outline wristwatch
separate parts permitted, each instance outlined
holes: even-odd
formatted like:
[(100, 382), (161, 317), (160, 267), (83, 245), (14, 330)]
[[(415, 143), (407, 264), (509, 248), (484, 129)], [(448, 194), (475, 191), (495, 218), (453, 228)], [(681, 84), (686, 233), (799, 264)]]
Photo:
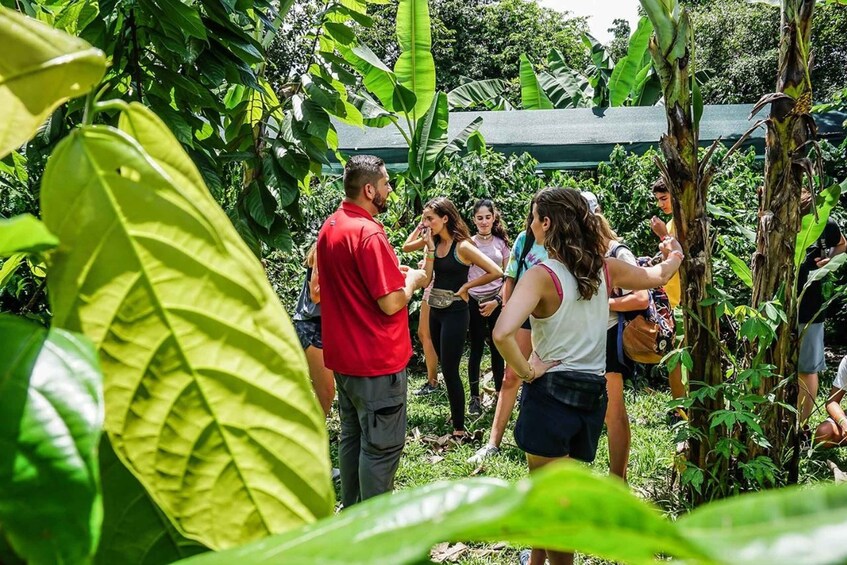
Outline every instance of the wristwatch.
[(502, 306), (502, 297), (498, 294), (499, 295), (495, 295), (494, 299), (498, 304), (498, 305)]

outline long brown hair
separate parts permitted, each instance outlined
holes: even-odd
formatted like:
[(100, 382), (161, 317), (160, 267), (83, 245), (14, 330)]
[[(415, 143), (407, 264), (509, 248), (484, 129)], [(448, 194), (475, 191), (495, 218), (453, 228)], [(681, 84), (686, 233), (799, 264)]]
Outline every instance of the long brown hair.
[[(456, 243), (471, 239), (469, 228), (460, 215), (454, 204), (448, 199), (444, 197), (435, 197), (424, 205), (424, 209), (431, 209), (436, 216), (440, 217), (447, 216), (447, 224), (446, 229)], [(436, 236), (436, 243), (441, 239)]]
[(474, 217), (480, 208), (486, 207), (491, 211), (493, 218), (491, 233), (505, 242), (507, 246), (512, 246), (507, 232), (501, 220), (501, 215), (499, 210), (491, 199), (484, 198), (477, 201), (473, 208), (473, 212)]
[(562, 262), (576, 279), (579, 294), (582, 299), (589, 300), (598, 292), (603, 276), (604, 256), (607, 249), (598, 219), (589, 209), (586, 201), (578, 190), (559, 188), (545, 188), (535, 195), (536, 212), (539, 219), (550, 218), (550, 227), (545, 236), (544, 245), (550, 256)]

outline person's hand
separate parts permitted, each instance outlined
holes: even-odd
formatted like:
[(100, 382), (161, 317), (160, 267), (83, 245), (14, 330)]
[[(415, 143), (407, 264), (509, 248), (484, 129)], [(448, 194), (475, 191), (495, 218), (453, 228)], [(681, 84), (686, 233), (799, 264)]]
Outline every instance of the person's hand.
[(424, 227), (421, 232), (421, 237), (424, 241), (426, 246), (426, 252), (434, 252), (435, 248), (435, 245), (430, 228)]
[(425, 267), (425, 259), (420, 259), (417, 265), (417, 267), (420, 269), (424, 269)]
[(466, 303), (469, 302), (469, 294), (468, 289), (464, 286), (462, 286), (456, 293), (455, 291), (455, 295), (458, 296), (463, 299)]
[(426, 278), (426, 272), (421, 269), (411, 269), (410, 267), (406, 266), (401, 266), (401, 270), (405, 267), (405, 275), (407, 281), (413, 281), (415, 288), (422, 288), (425, 286)]
[(658, 216), (653, 216), (650, 221), (651, 228), (656, 236), (663, 240), (667, 236), (669, 235), (667, 227), (664, 221), (657, 217)]
[(830, 262), (831, 258), (827, 257), (823, 257), (825, 258), (816, 258), (815, 260), (817, 268), (821, 268), (823, 267)]
[(659, 246), (661, 252), (664, 259), (667, 259), (671, 253), (676, 252), (678, 253), (681, 260), (684, 256), (681, 245), (675, 238), (667, 234), (663, 239)]
[(401, 273), (405, 276), (410, 269), (410, 267), (406, 265), (402, 265), (402, 264), (398, 266), (398, 267)]
[(533, 351), (529, 359), (530, 366), (533, 368), (533, 375), (531, 379), (525, 379), (525, 382), (531, 382), (542, 376), (550, 369), (560, 364), (559, 361), (542, 361), (535, 351)]
[(491, 300), (480, 304), (479, 309), (481, 316), (488, 317), (492, 315), (499, 305), (499, 303), (495, 300)]

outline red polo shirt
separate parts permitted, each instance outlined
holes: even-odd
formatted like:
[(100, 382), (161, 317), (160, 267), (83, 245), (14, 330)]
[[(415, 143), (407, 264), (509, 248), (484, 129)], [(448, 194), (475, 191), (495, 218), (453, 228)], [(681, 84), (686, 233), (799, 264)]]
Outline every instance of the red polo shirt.
[(405, 276), (399, 271), (399, 262), (382, 226), (364, 208), (348, 202), (342, 202), (341, 207), (326, 220), (319, 233), (317, 244), (317, 255), (321, 300), (322, 333), (324, 361), (327, 368), (346, 375), (369, 377), (397, 373), (405, 368), (412, 354), (407, 311), (405, 307), (389, 317), (380, 309), (377, 299), (405, 287)]

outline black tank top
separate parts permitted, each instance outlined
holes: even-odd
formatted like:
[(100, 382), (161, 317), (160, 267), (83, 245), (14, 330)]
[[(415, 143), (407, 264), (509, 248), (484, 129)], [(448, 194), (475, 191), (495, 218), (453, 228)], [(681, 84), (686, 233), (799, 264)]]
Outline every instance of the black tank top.
[(434, 288), (445, 289), (456, 292), (468, 281), (468, 275), (470, 266), (464, 264), (459, 261), (456, 255), (456, 248), (457, 242), (454, 240), (446, 256), (442, 258), (436, 255), (434, 261)]

